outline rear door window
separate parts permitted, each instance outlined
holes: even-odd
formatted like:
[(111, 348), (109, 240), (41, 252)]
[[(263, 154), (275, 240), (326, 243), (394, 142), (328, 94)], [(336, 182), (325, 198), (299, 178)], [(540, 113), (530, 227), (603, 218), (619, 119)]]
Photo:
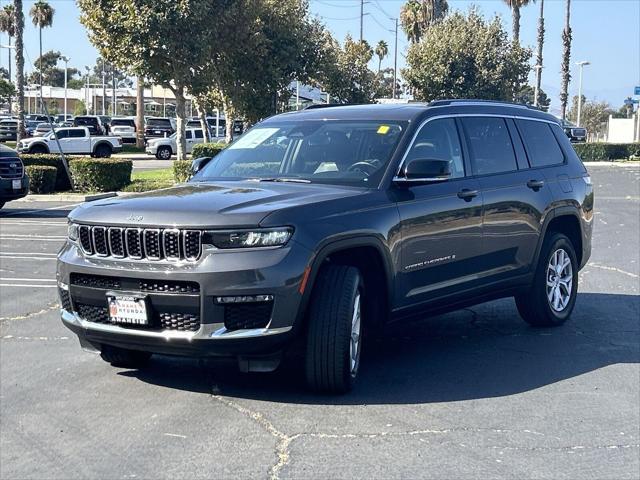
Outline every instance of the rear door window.
[(526, 149), (527, 154), (531, 167), (540, 167), (560, 164), (564, 162), (564, 156), (560, 147), (548, 123), (528, 120), (516, 120), (516, 123)]
[(505, 120), (497, 117), (463, 117), (461, 120), (467, 137), (475, 173), (479, 175), (484, 175), (508, 172), (517, 170), (517, 163), (513, 145)]
[(85, 131), (82, 129), (71, 129), (67, 132), (69, 132), (68, 136), (72, 138), (84, 138), (85, 136)]

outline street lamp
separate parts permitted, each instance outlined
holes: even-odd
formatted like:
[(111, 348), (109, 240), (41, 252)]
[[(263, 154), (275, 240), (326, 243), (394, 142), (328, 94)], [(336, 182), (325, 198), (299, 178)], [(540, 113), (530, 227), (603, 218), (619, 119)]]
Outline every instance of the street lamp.
[[(9, 65), (8, 63), (9, 69), (8, 68), (9, 77), (9, 82), (12, 82), (11, 67), (11, 54), (9, 51)], [(0, 45), (0, 48), (4, 48), (8, 50), (15, 50), (15, 46), (10, 44), (8, 45)], [(12, 97), (10, 96), (8, 97), (9, 109), (9, 115), (13, 114), (12, 113)], [(11, 40), (11, 37), (9, 37), (9, 40)]]
[(581, 121), (582, 97), (582, 91), (583, 71), (583, 67), (587, 65), (591, 65), (589, 61), (581, 61), (576, 63), (580, 68), (579, 81), (578, 101), (577, 120), (577, 125), (579, 128)]
[(66, 56), (60, 56), (61, 60), (65, 63), (64, 82), (64, 120), (66, 123), (67, 119), (67, 83), (68, 63), (70, 60), (70, 58)]

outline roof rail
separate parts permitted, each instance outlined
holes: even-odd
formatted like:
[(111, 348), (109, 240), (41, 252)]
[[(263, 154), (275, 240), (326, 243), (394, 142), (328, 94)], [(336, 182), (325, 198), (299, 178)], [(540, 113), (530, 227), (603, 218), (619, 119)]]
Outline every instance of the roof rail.
[(443, 100), (438, 100), (432, 101), (427, 105), (431, 107), (454, 105), (484, 105), (509, 106), (518, 108), (531, 109), (540, 111), (540, 109), (536, 107), (520, 103), (511, 102), (505, 101), (493, 100), (471, 99), (447, 99)]
[(342, 106), (350, 105), (348, 104), (341, 104), (331, 103), (329, 104), (313, 104), (306, 107), (302, 110), (308, 110), (326, 108)]

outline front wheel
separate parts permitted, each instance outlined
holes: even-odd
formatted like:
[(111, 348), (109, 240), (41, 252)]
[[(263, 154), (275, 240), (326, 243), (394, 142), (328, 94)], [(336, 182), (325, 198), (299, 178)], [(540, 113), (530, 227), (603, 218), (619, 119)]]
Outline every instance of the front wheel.
[(41, 145), (34, 145), (29, 149), (29, 153), (32, 154), (47, 154), (48, 152), (45, 146)]
[(328, 393), (344, 393), (350, 390), (358, 373), (361, 353), (362, 335), (362, 313), (363, 283), (359, 270), (355, 267), (339, 265), (328, 265), (320, 272), (312, 294), (309, 312), (305, 369), (307, 382), (310, 388), (316, 391)]
[(570, 316), (575, 305), (578, 285), (578, 264), (574, 248), (569, 238), (560, 233), (554, 233), (544, 241), (533, 283), (529, 291), (516, 296), (516, 305), (521, 316), (527, 323), (537, 327), (550, 327), (562, 325)]
[(162, 146), (164, 147), (159, 147), (156, 154), (156, 158), (160, 160), (168, 160), (172, 157), (172, 152), (171, 148), (167, 146)]
[(113, 366), (128, 368), (139, 368), (145, 365), (150, 358), (152, 354), (148, 352), (130, 350), (103, 344), (100, 355), (102, 359)]

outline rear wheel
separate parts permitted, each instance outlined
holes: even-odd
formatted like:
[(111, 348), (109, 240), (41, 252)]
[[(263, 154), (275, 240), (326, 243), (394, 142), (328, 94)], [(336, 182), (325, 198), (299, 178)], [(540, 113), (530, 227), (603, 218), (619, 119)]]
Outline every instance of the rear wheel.
[(148, 352), (130, 350), (107, 345), (103, 345), (101, 352), (101, 358), (105, 361), (116, 367), (133, 368), (138, 368), (145, 365), (148, 361), (152, 354)]
[(45, 147), (42, 145), (34, 145), (29, 149), (29, 153), (32, 154), (44, 154), (48, 153), (46, 147)]
[(99, 158), (108, 158), (112, 155), (112, 150), (109, 146), (105, 144), (101, 144), (96, 147), (95, 152), (95, 156)]
[(166, 146), (162, 146), (157, 149), (156, 158), (160, 160), (168, 160), (170, 159), (172, 155), (172, 151), (170, 147)]
[(537, 327), (549, 327), (562, 325), (570, 316), (574, 307), (577, 295), (578, 279), (578, 263), (573, 245), (567, 236), (559, 233), (553, 233), (544, 241), (533, 283), (529, 291), (516, 296), (516, 305), (521, 316), (527, 323)]
[(309, 311), (309, 318), (305, 367), (307, 382), (310, 388), (316, 391), (330, 393), (344, 393), (350, 390), (358, 373), (361, 353), (363, 283), (359, 270), (355, 267), (339, 265), (331, 265), (324, 268), (320, 273), (313, 290)]

